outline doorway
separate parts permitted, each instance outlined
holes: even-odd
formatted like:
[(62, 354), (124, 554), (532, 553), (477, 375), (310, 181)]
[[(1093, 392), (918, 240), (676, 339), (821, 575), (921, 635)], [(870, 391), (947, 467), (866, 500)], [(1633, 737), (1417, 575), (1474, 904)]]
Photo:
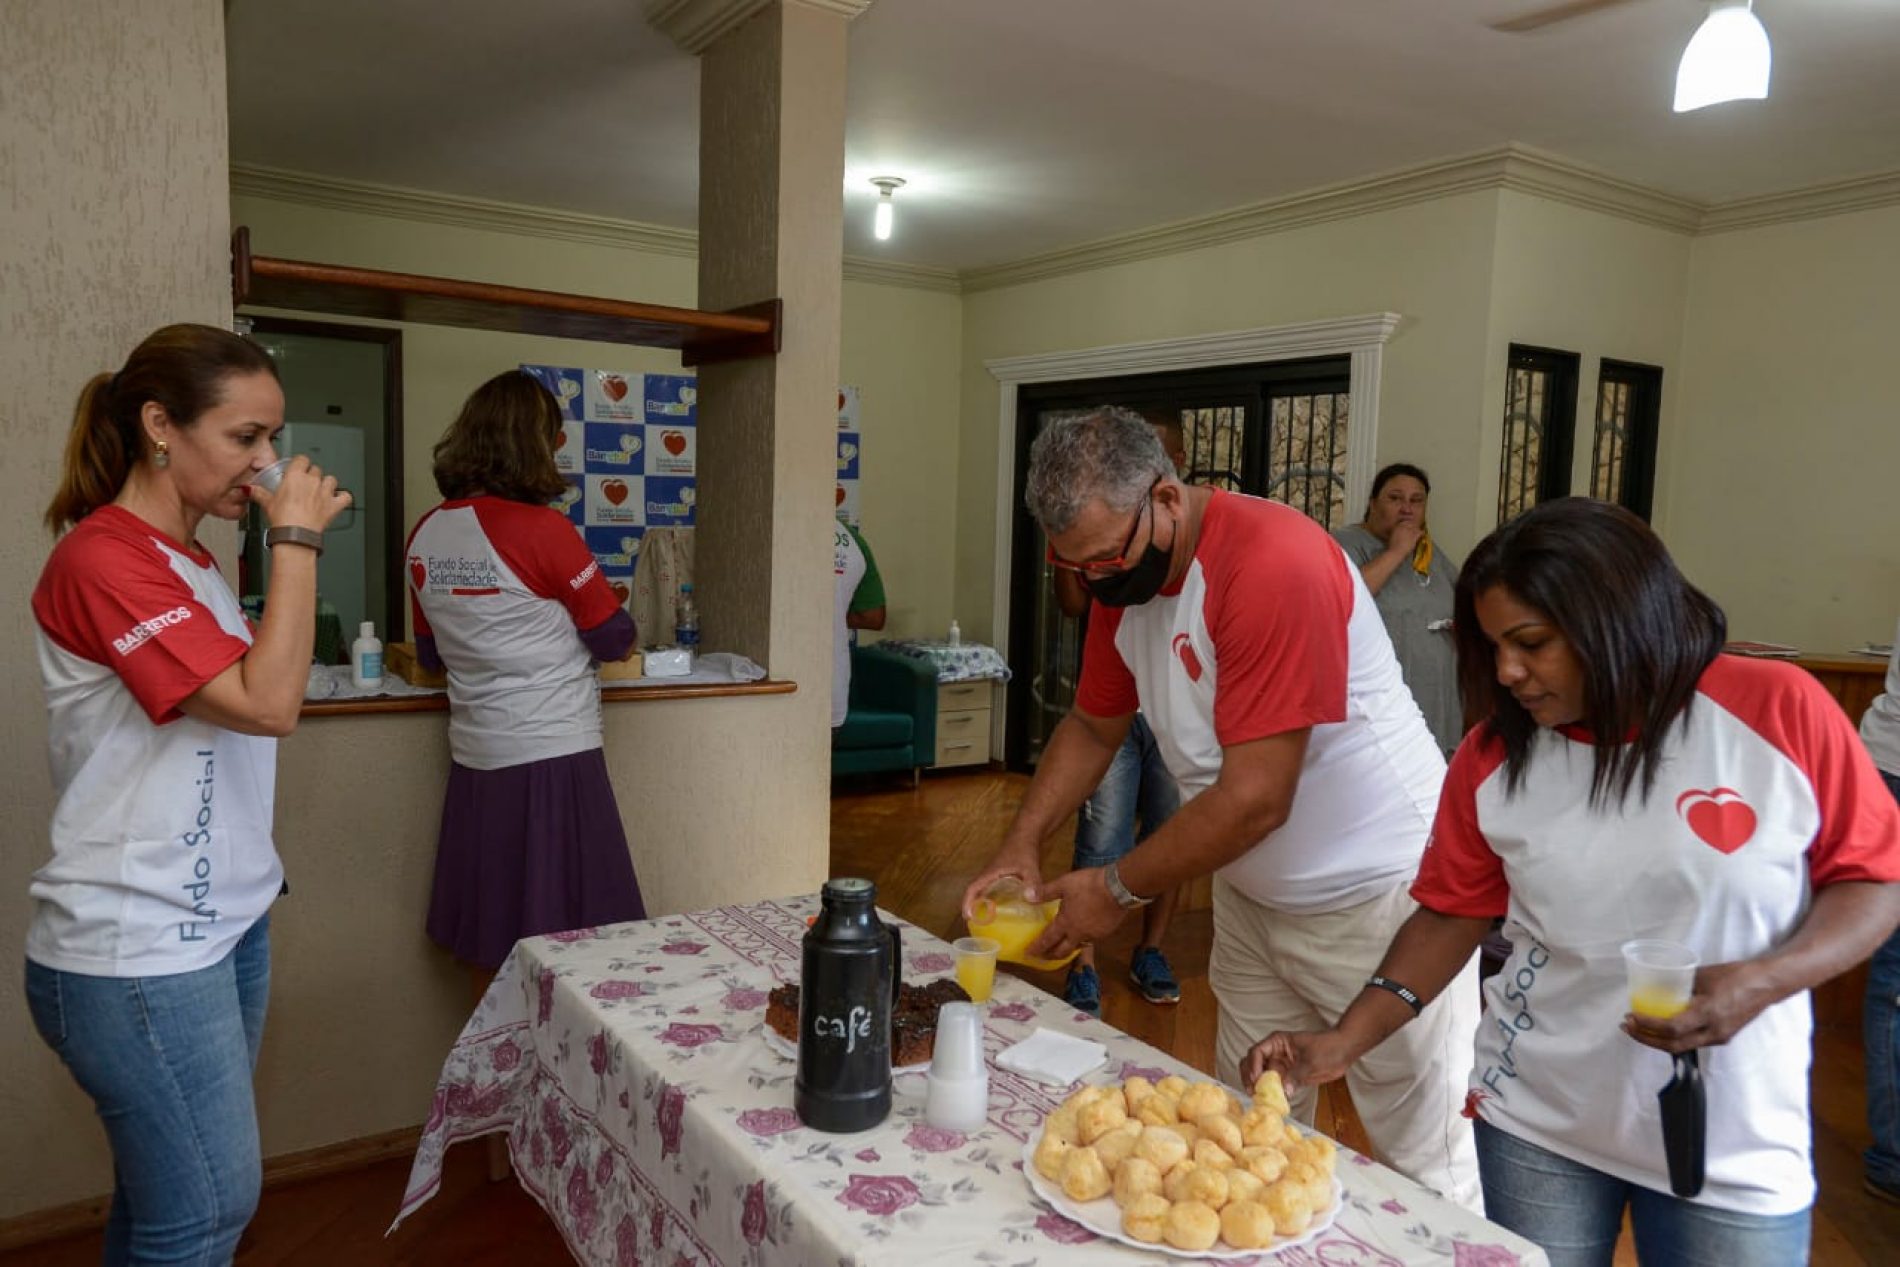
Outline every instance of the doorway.
[(1055, 727), (1073, 704), (1088, 616), (1067, 617), (1056, 602), (1053, 568), (1046, 561), (1046, 539), (1023, 503), (1030, 447), (1044, 426), (1109, 404), (1180, 419), (1190, 482), (1288, 502), (1330, 529), (1346, 524), (1350, 356), (1333, 356), (1204, 370), (1025, 385), (1018, 392), (1010, 583), (1009, 662), (1018, 669), (1008, 688), (1005, 759), (1011, 769), (1032, 770)]
[[(401, 333), (398, 329), (253, 316), (250, 337), (274, 357), (284, 392), (286, 425), (278, 446), (281, 455), (308, 454), (356, 497), (355, 518), (326, 531), (326, 547), (318, 563), (319, 614), (316, 659), (324, 663), (343, 663), (360, 622), (371, 621), (385, 641), (400, 640), (405, 616), (401, 558), (405, 526), (402, 501)], [(254, 507), (246, 514), (240, 589), (254, 611), (268, 588), (269, 556), (262, 544), (261, 514)]]

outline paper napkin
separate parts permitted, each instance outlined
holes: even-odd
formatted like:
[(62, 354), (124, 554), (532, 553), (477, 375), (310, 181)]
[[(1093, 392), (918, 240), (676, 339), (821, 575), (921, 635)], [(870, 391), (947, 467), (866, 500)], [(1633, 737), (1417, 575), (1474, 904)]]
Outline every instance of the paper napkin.
[(1061, 1032), (1038, 1027), (1028, 1038), (1000, 1052), (994, 1060), (998, 1066), (1047, 1085), (1064, 1088), (1107, 1063), (1108, 1052), (1103, 1044)]

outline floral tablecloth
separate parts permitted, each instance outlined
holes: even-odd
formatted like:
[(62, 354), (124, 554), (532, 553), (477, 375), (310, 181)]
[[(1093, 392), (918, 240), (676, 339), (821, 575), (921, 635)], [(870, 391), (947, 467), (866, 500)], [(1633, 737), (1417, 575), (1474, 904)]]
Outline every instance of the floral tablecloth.
[(950, 643), (916, 640), (895, 639), (882, 641), (876, 644), (880, 648), (925, 662), (933, 668), (940, 684), (945, 683), (990, 679), (1007, 682), (1013, 676), (1006, 660), (996, 648), (976, 643)]
[[(891, 1116), (876, 1129), (845, 1137), (802, 1127), (791, 1106), (795, 1065), (766, 1047), (760, 1035), (769, 988), (797, 978), (801, 939), (818, 899), (811, 895), (525, 940), (516, 947), (457, 1041), (437, 1087), (397, 1222), (428, 1200), (440, 1184), (444, 1151), (458, 1140), (505, 1129), (517, 1178), (542, 1204), (580, 1262), (618, 1267), (838, 1264), (1180, 1264), (1180, 1260), (1102, 1240), (1037, 1201), (1020, 1172), (1022, 1143), (1063, 1094), (992, 1067), (989, 1126), (972, 1135), (934, 1129), (923, 1121), (923, 1074), (899, 1076)], [(1341, 1149), (1345, 1205), (1335, 1225), (1313, 1242), (1253, 1261), (1299, 1267), (1535, 1267), (1546, 1262), (1541, 1251), (1365, 1158)], [(1098, 1079), (1195, 1073), (1191, 1068), (1012, 977), (999, 975), (984, 1027), (990, 1057), (1041, 1025), (1088, 1036), (1109, 1046), (1111, 1061)], [(945, 943), (906, 925), (903, 947), (908, 981), (949, 974), (954, 963)]]

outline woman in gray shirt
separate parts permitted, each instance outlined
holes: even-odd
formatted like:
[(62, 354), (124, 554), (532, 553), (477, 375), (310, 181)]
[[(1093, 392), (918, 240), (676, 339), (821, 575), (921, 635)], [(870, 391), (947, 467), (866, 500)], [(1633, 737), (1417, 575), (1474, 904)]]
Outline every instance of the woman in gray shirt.
[(1400, 463), (1387, 466), (1376, 474), (1363, 523), (1338, 530), (1334, 535), (1352, 561), (1360, 568), (1392, 641), (1405, 680), (1439, 746), (1448, 754), (1456, 748), (1464, 733), (1451, 632), (1452, 594), (1458, 575), (1457, 563), (1434, 544), (1426, 528), (1426, 509), (1431, 485), (1425, 472), (1414, 465)]

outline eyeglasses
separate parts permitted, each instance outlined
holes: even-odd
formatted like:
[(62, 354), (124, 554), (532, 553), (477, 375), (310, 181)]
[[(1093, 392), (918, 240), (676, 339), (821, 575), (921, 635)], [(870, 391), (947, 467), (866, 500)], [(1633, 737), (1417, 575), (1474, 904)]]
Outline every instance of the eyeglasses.
[(1151, 507), (1154, 490), (1159, 486), (1162, 477), (1158, 477), (1151, 485), (1143, 504), (1117, 556), (1109, 559), (1075, 562), (1057, 555), (1052, 543), (1046, 547), (1045, 561), (1054, 568), (1089, 575), (1106, 575), (1126, 570), (1136, 562), (1128, 557), (1147, 510)]

